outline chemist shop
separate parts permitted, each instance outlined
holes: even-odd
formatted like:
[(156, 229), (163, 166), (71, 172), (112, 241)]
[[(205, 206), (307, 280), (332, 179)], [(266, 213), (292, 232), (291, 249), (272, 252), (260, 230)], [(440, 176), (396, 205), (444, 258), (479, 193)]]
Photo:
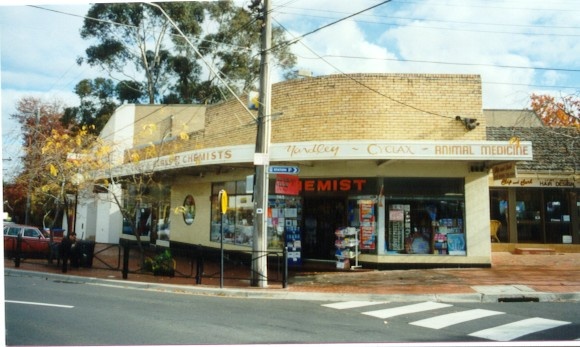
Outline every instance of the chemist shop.
[[(277, 250), (288, 246), (291, 265), (307, 260), (336, 261), (338, 266), (347, 268), (355, 264), (365, 264), (374, 267), (386, 267), (401, 264), (412, 266), (432, 264), (445, 265), (485, 266), (490, 265), (489, 213), (487, 201), (488, 193), (488, 181), (487, 170), (464, 160), (442, 160), (459, 154), (437, 154), (439, 160), (394, 161), (387, 165), (377, 165), (377, 161), (351, 161), (333, 160), (292, 166), (299, 174), (272, 174), (269, 179), (268, 236), (268, 249)], [(210, 242), (220, 242), (221, 228), (224, 228), (224, 243), (233, 245), (252, 246), (254, 205), (250, 191), (251, 181), (244, 178), (237, 181), (212, 183), (212, 224)], [(227, 191), (230, 204), (224, 220), (219, 214), (218, 195), (221, 190)], [(324, 177), (324, 172), (347, 172), (351, 175)], [(438, 144), (422, 143), (417, 145), (424, 150)], [(469, 145), (478, 149), (484, 143)], [(422, 173), (425, 177), (418, 177), (416, 173)]]

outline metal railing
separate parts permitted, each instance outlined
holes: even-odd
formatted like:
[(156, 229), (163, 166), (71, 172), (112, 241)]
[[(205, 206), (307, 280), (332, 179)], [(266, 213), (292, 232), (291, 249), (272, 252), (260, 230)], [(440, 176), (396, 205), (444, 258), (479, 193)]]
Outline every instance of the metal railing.
[[(219, 278), (221, 284), (224, 279), (243, 281), (255, 285), (256, 278), (263, 281), (281, 283), (282, 287), (286, 288), (288, 284), (288, 253), (286, 249), (278, 251), (229, 251), (224, 253), (223, 260), (224, 269), (214, 270), (222, 261), (215, 251), (199, 246), (192, 246), (192, 248), (171, 250), (175, 264), (172, 276), (195, 279), (195, 284), (201, 284), (205, 280), (214, 280)], [(147, 272), (142, 263), (135, 258), (143, 256), (138, 250), (136, 241), (130, 240), (121, 240), (120, 244), (112, 244), (94, 243), (94, 247), (89, 259), (84, 259), (89, 263), (81, 266), (122, 272), (122, 278), (127, 279), (130, 273), (141, 274)], [(53, 264), (53, 259), (57, 259), (57, 266), (62, 266), (62, 271), (67, 272), (68, 263), (71, 259), (64, 259), (60, 244), (56, 243), (50, 245), (50, 250), (45, 254), (39, 254), (34, 258), (47, 259), (49, 264)], [(15, 267), (19, 267), (21, 262), (26, 258), (22, 251), (27, 241), (19, 236), (10, 251), (5, 255), (14, 257)], [(263, 257), (268, 257), (268, 270), (266, 274), (257, 274), (252, 268), (252, 263)], [(167, 248), (160, 247), (152, 248), (148, 243), (144, 243), (143, 248), (145, 252), (144, 256), (154, 256)], [(210, 273), (206, 273), (207, 269), (212, 269)]]
[[(208, 263), (219, 264), (222, 259), (217, 259), (215, 253), (204, 249), (200, 246), (194, 246), (194, 248), (183, 251), (177, 251), (172, 255), (175, 263), (175, 268), (171, 275), (172, 276), (195, 279), (195, 284), (202, 284), (204, 279), (222, 279), (247, 281), (251, 282), (254, 274), (251, 268), (252, 261), (260, 257), (267, 257), (273, 260), (274, 264), (269, 266), (272, 270), (268, 274), (257, 276), (264, 280), (281, 283), (283, 288), (286, 288), (288, 283), (288, 254), (286, 250), (261, 252), (258, 256), (253, 255), (257, 252), (226, 252), (223, 259), (224, 269), (227, 264), (227, 272), (235, 274), (233, 275), (223, 275), (222, 269), (209, 273), (205, 273)], [(130, 260), (133, 252), (138, 246), (136, 241), (122, 240), (120, 246), (122, 250), (122, 264), (121, 269), (123, 279), (127, 279), (130, 273), (142, 273), (146, 270), (140, 265), (130, 267)], [(161, 247), (155, 251), (158, 253), (166, 248)], [(189, 274), (182, 269), (189, 268)], [(182, 266), (185, 261), (189, 266)], [(242, 275), (246, 269), (247, 276)]]

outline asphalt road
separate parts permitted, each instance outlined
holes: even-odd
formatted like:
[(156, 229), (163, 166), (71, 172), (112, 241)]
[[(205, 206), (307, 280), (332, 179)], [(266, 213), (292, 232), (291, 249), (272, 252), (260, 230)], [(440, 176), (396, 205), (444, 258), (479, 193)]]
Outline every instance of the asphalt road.
[(292, 300), (254, 299), (194, 295), (69, 282), (33, 277), (7, 277), (5, 279), (6, 345), (162, 345), (308, 343), (359, 343), (418, 342), (545, 341), (578, 341), (580, 337), (580, 308), (578, 303), (531, 302), (525, 303), (453, 303), (418, 302), (410, 303), (350, 302), (332, 302)]

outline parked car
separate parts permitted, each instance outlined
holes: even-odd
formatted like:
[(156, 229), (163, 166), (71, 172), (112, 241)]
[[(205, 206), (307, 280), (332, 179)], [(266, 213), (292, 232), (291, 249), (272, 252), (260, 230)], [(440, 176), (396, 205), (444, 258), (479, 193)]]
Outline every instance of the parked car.
[(19, 234), (22, 238), (21, 249), (21, 256), (26, 257), (48, 257), (52, 246), (59, 243), (63, 239), (60, 237), (53, 237), (52, 243), (51, 243), (49, 231), (41, 231), (38, 227), (32, 226), (8, 223), (4, 225), (4, 251), (6, 256), (15, 255), (17, 248), (17, 241)]

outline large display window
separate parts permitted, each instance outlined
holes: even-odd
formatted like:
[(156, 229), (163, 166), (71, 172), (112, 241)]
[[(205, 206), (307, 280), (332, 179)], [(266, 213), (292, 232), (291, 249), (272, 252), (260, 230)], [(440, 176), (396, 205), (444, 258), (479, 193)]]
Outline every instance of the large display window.
[(465, 208), (464, 195), (464, 179), (420, 178), (386, 178), (384, 187), (386, 206), (385, 247), (388, 255), (428, 254), (441, 255), (467, 255), (464, 225)]
[[(223, 227), (224, 243), (249, 246), (252, 245), (253, 226), (254, 220), (253, 212), (254, 208), (252, 198), (252, 194), (248, 194), (246, 188), (246, 181), (233, 181), (231, 182), (222, 182), (213, 184), (211, 202), (212, 206), (211, 213), (211, 219), (210, 240), (216, 242), (220, 242), (221, 235)], [(228, 195), (228, 209), (223, 217), (220, 211), (220, 205), (218, 199), (219, 193), (222, 189), (226, 191)]]
[[(565, 189), (528, 188), (495, 188), (490, 190), (490, 203), (491, 219), (499, 220), (502, 224), (501, 230), (498, 234), (500, 242), (537, 243), (572, 243), (574, 212), (572, 206), (574, 200), (570, 191)], [(508, 230), (513, 230), (513, 234), (509, 234)]]
[[(223, 227), (224, 243), (246, 246), (252, 246), (254, 227), (254, 203), (252, 199), (252, 194), (247, 194), (246, 181), (237, 181), (233, 182), (223, 182), (212, 184), (212, 212), (210, 240), (219, 243)], [(280, 249), (284, 246), (299, 252), (301, 248), (302, 199), (298, 196), (270, 195), (268, 208), (267, 231), (268, 248)], [(222, 216), (218, 199), (219, 193), (222, 189), (226, 191), (228, 198), (228, 208), (224, 216)], [(294, 258), (300, 258), (299, 253), (293, 253)]]
[(134, 235), (136, 231), (142, 236), (146, 236), (150, 237), (150, 242), (154, 244), (157, 239), (162, 240), (170, 240), (170, 211), (171, 191), (170, 186), (161, 185), (157, 186), (140, 187), (137, 185), (129, 185), (124, 190), (123, 208), (126, 212), (123, 216), (123, 221), (122, 230), (123, 234), (127, 234)]

